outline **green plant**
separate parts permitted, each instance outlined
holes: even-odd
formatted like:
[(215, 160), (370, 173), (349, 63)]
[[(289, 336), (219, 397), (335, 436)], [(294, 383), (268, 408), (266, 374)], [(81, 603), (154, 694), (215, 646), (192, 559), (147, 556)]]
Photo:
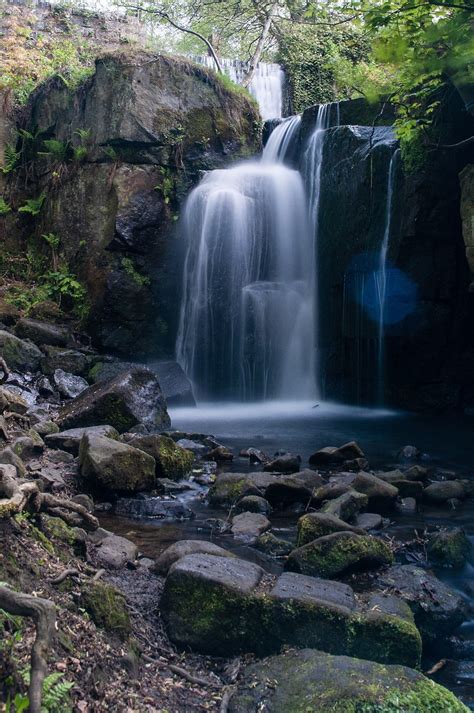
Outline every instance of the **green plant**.
[(7, 214), (11, 211), (11, 207), (10, 206), (1, 195), (0, 198), (0, 216), (6, 215)]
[(74, 134), (76, 134), (79, 136), (81, 143), (85, 142), (90, 138), (91, 134), (91, 130), (90, 128), (86, 129), (80, 128), (74, 131)]
[(74, 147), (72, 148), (73, 154), (73, 160), (78, 163), (84, 161), (87, 155), (87, 148), (84, 146), (77, 146), (79, 147)]
[(29, 214), (33, 216), (37, 216), (40, 213), (46, 198), (46, 193), (43, 191), (37, 198), (33, 198), (26, 200), (25, 204), (18, 209), (20, 212)]
[(63, 142), (56, 139), (48, 139), (43, 141), (43, 144), (47, 151), (41, 152), (37, 152), (41, 155), (51, 156), (55, 160), (62, 163), (66, 161), (69, 148), (69, 142)]
[[(42, 690), (42, 713), (69, 713), (72, 709), (70, 697), (70, 690), (75, 686), (73, 682), (62, 680), (64, 676), (62, 672), (53, 672), (44, 679)], [(30, 676), (29, 671), (23, 673), (23, 678), (26, 685), (29, 685)], [(28, 699), (25, 695), (22, 699), (26, 698), (28, 703)], [(19, 710), (25, 710), (24, 707)], [(17, 713), (16, 707), (14, 712)]]
[(107, 157), (114, 161), (118, 161), (119, 157), (118, 153), (117, 152), (112, 146), (108, 145), (104, 146), (102, 149), (106, 157)]
[(126, 272), (138, 286), (142, 287), (146, 286), (150, 284), (150, 278), (141, 274), (137, 270), (131, 258), (123, 257), (121, 262), (122, 266)]
[(7, 143), (4, 148), (4, 163), (1, 169), (2, 173), (7, 174), (12, 172), (16, 167), (19, 159), (21, 155), (21, 151), (16, 151), (14, 145)]
[(175, 186), (173, 177), (172, 176), (170, 170), (164, 167), (160, 167), (160, 171), (162, 175), (162, 179), (161, 184), (159, 184), (153, 189), (162, 193), (165, 204), (169, 204), (174, 195)]
[(51, 253), (53, 269), (57, 271), (58, 263), (58, 255), (57, 251), (59, 247), (60, 243), (60, 238), (54, 233), (50, 232), (41, 236), (47, 243), (51, 249)]

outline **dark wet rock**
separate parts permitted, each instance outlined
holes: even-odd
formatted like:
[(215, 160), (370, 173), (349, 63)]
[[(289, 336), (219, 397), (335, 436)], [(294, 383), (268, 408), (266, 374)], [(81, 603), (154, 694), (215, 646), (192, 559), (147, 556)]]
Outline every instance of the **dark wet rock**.
[(467, 607), (461, 596), (451, 588), (439, 580), (430, 572), (414, 565), (403, 565), (393, 567), (379, 576), (377, 580), (377, 586), (388, 592), (392, 593), (406, 601), (415, 616), (415, 621), (426, 643), (431, 644), (439, 643), (439, 637), (448, 636), (460, 625), (467, 615)]
[(308, 505), (311, 501), (313, 497), (313, 489), (307, 486), (305, 482), (295, 475), (280, 477), (273, 482), (269, 484), (265, 491), (265, 496), (273, 508), (279, 509), (283, 509), (292, 504), (297, 503)]
[(233, 453), (229, 449), (221, 445), (214, 448), (207, 453), (206, 459), (211, 460), (218, 462), (222, 462), (229, 461), (233, 460)]
[(185, 449), (166, 436), (156, 434), (134, 437), (129, 443), (133, 446), (143, 451), (155, 459), (156, 467), (156, 476), (177, 480), (184, 477), (190, 472), (194, 459), (194, 454), (190, 451)]
[(365, 458), (355, 458), (357, 459), (348, 460), (344, 461), (343, 466), (344, 470), (349, 471), (356, 471), (354, 472), (362, 471), (366, 471), (369, 466), (369, 461)]
[(316, 512), (314, 513), (308, 513), (302, 516), (298, 521), (297, 547), (299, 547), (323, 536), (342, 531), (351, 532), (358, 534), (364, 534), (362, 530), (350, 525), (336, 516), (326, 513)]
[(70, 499), (74, 502), (85, 507), (91, 514), (94, 510), (94, 503), (91, 497), (86, 494), (80, 493), (75, 495)]
[(416, 446), (408, 445), (400, 449), (398, 453), (399, 459), (404, 460), (415, 460), (421, 458), (421, 452)]
[(60, 411), (57, 420), (61, 428), (70, 428), (84, 426), (93, 426), (104, 422), (113, 426), (120, 432), (124, 432), (141, 423), (150, 431), (166, 428), (171, 424), (166, 408), (166, 403), (158, 381), (153, 373), (146, 369), (134, 369), (123, 373), (110, 380), (90, 387), (63, 407)]
[(58, 425), (54, 422), (50, 420), (44, 420), (35, 424), (35, 429), (39, 435), (43, 437), (49, 435), (59, 433), (59, 429)]
[(288, 555), (292, 551), (293, 547), (291, 543), (276, 536), (272, 533), (267, 531), (260, 535), (255, 541), (254, 545), (257, 549), (266, 554), (275, 557), (283, 557)]
[(232, 520), (231, 532), (236, 537), (248, 541), (252, 541), (271, 527), (270, 521), (262, 514), (251, 512), (242, 512), (242, 513), (233, 517)]
[(153, 364), (153, 371), (157, 374), (159, 382), (167, 402), (169, 406), (195, 406), (196, 404), (191, 383), (182, 369), (176, 361), (164, 361), (162, 362), (157, 362)]
[(64, 349), (51, 346), (44, 346), (45, 355), (41, 358), (41, 371), (47, 376), (53, 376), (55, 371), (59, 369), (72, 374), (82, 376), (86, 376), (92, 357), (74, 349)]
[(381, 528), (383, 524), (383, 519), (381, 515), (374, 513), (362, 513), (357, 515), (356, 516), (354, 522), (355, 526), (363, 530), (377, 530)]
[(192, 510), (178, 500), (171, 500), (158, 497), (148, 497), (120, 498), (116, 501), (114, 509), (115, 514), (135, 518), (170, 519), (181, 521), (187, 519), (193, 519), (195, 515)]
[(210, 449), (203, 444), (196, 441), (186, 438), (182, 438), (174, 442), (181, 447), (192, 452), (197, 456), (206, 454)]
[(21, 315), (19, 309), (2, 298), (0, 298), (0, 323), (7, 326), (11, 326), (19, 319)]
[(368, 498), (366, 495), (353, 490), (350, 490), (344, 494), (324, 504), (321, 511), (335, 516), (343, 520), (349, 520), (361, 510), (367, 506), (368, 502)]
[(395, 481), (392, 483), (398, 490), (400, 498), (413, 498), (416, 500), (422, 500), (424, 491), (424, 486), (422, 482), (418, 481), (405, 479), (400, 481)]
[(21, 436), (14, 441), (12, 445), (12, 449), (15, 454), (20, 457), (24, 462), (36, 457), (44, 451), (44, 443), (40, 436), (33, 431), (29, 430), (28, 435)]
[(389, 483), (387, 483), (373, 475), (363, 472), (359, 472), (352, 482), (352, 488), (358, 492), (366, 495), (368, 499), (368, 507), (375, 509), (379, 509), (383, 511), (390, 509), (398, 495), (398, 489)]
[(283, 600), (288, 600), (293, 599), (301, 601), (306, 601), (320, 603), (324, 602), (330, 605), (345, 609), (348, 612), (356, 610), (356, 602), (354, 593), (351, 587), (345, 584), (330, 580), (320, 579), (291, 572), (285, 572), (278, 579), (271, 592), (270, 596), (276, 599)]
[(315, 489), (313, 495), (315, 500), (324, 501), (333, 500), (352, 490), (350, 483), (343, 480), (336, 479), (326, 483)]
[(285, 568), (291, 571), (318, 577), (337, 577), (349, 572), (374, 569), (393, 562), (393, 555), (388, 545), (380, 539), (370, 536), (357, 534), (349, 532), (337, 532), (319, 538), (292, 551), (286, 563)]
[(273, 713), (312, 711), (319, 713), (344, 712), (359, 710), (374, 713), (387, 710), (421, 711), (425, 709), (431, 713), (467, 713), (467, 709), (451, 692), (412, 669), (400, 666), (385, 666), (356, 658), (330, 655), (311, 649), (288, 652), (253, 663), (245, 668), (237, 690), (230, 700), (229, 713), (254, 713), (258, 710)]
[(383, 472), (384, 471), (379, 471), (375, 473), (376, 477), (388, 483), (397, 482), (408, 479), (405, 473), (399, 469), (395, 469), (395, 470)]
[(55, 450), (48, 454), (48, 462), (55, 464), (61, 464), (70, 463), (74, 461), (74, 456), (70, 453), (66, 451), (59, 450)]
[(28, 411), (28, 403), (24, 398), (11, 389), (5, 386), (0, 387), (0, 413), (7, 412), (23, 415)]
[(322, 478), (318, 472), (314, 470), (306, 468), (299, 471), (294, 475), (299, 479), (304, 482), (307, 487), (313, 490), (316, 488), (321, 486), (323, 482)]
[(429, 473), (429, 469), (426, 468), (417, 464), (414, 464), (404, 471), (404, 475), (405, 475), (407, 479), (412, 480), (423, 481), (428, 477)]
[(50, 322), (44, 322), (28, 318), (22, 318), (17, 322), (15, 330), (16, 335), (22, 339), (28, 339), (38, 345), (48, 345), (62, 347), (66, 346), (70, 337), (70, 333), (68, 329), (62, 326), (57, 325)]
[(452, 499), (463, 500), (466, 496), (466, 489), (463, 483), (457, 479), (452, 481), (439, 481), (431, 483), (424, 491), (424, 497), (428, 502), (441, 505)]
[(49, 491), (54, 493), (62, 490), (66, 487), (66, 483), (61, 473), (56, 467), (44, 466), (40, 470), (32, 475), (43, 483), (44, 490)]
[(222, 473), (217, 476), (216, 480), (209, 490), (208, 495), (209, 503), (214, 506), (220, 507), (232, 505), (247, 493), (253, 490), (252, 494), (261, 495), (260, 490), (252, 485), (248, 478), (248, 474), (236, 473)]
[(472, 549), (471, 542), (462, 529), (457, 528), (446, 530), (442, 530), (431, 535), (428, 540), (427, 547), (427, 552), (429, 560), (434, 564), (439, 566), (457, 568), (462, 568), (469, 560)]
[(252, 447), (240, 451), (239, 456), (242, 457), (249, 458), (250, 463), (261, 463), (263, 464), (268, 462), (271, 460), (269, 456), (262, 451)]
[(412, 623), (414, 622), (414, 616), (408, 604), (400, 598), (390, 594), (376, 593), (370, 597), (367, 607), (372, 611), (379, 611), (405, 620)]
[(10, 465), (14, 466), (17, 470), (19, 476), (24, 477), (26, 473), (26, 469), (25, 465), (20, 457), (13, 451), (11, 447), (6, 447), (0, 451), (0, 464)]
[(232, 553), (217, 545), (211, 542), (198, 540), (182, 540), (177, 542), (165, 549), (154, 563), (152, 570), (158, 575), (166, 576), (171, 566), (180, 559), (185, 556), (199, 554), (212, 555), (218, 557), (224, 557), (231, 558), (235, 556)]
[(171, 494), (175, 494), (184, 492), (189, 491), (192, 487), (191, 483), (185, 482), (179, 482), (173, 481), (167, 478), (157, 478), (155, 487), (157, 491), (166, 495)]
[(53, 385), (50, 379), (45, 376), (40, 377), (36, 383), (36, 387), (40, 395), (46, 398), (50, 398), (58, 395), (57, 394)]
[(152, 457), (140, 450), (131, 446), (106, 437), (93, 435), (86, 432), (81, 441), (79, 453), (80, 468), (82, 477), (88, 481), (91, 486), (114, 491), (127, 491), (134, 492), (142, 490), (151, 490), (155, 482), (155, 462)]
[(53, 378), (54, 383), (58, 391), (63, 398), (70, 399), (76, 398), (80, 394), (86, 390), (89, 386), (88, 382), (83, 377), (72, 374), (60, 369), (55, 369)]
[(272, 460), (264, 465), (264, 471), (279, 473), (294, 473), (300, 470), (301, 456), (289, 454), (284, 454)]
[(339, 447), (326, 447), (312, 454), (309, 459), (309, 463), (313, 465), (327, 465), (341, 463), (348, 460), (351, 461), (360, 458), (364, 458), (365, 456), (361, 448), (354, 440)]
[(416, 514), (417, 510), (417, 501), (413, 497), (408, 497), (399, 499), (395, 504), (395, 509), (399, 514), (406, 515), (412, 515)]
[(270, 503), (264, 498), (254, 495), (247, 495), (238, 501), (235, 507), (235, 512), (246, 512), (261, 513), (267, 515), (271, 512), (272, 509)]
[(101, 436), (118, 440), (119, 438), (119, 433), (114, 427), (107, 425), (100, 425), (88, 427), (76, 428), (50, 434), (45, 436), (45, 443), (48, 448), (65, 450), (77, 457), (80, 445), (83, 435), (87, 433), (92, 436)]
[(129, 560), (133, 562), (136, 558), (138, 553), (138, 549), (136, 545), (126, 538), (112, 534), (110, 534), (99, 541), (95, 552), (95, 556), (101, 565), (108, 568), (118, 569), (126, 565)]

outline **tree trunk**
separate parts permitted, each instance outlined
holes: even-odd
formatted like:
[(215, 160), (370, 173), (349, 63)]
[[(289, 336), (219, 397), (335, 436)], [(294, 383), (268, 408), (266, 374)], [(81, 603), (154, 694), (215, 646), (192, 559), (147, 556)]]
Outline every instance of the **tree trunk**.
[(243, 86), (248, 87), (252, 80), (257, 66), (259, 62), (266, 41), (268, 37), (277, 6), (276, 1), (271, 7), (268, 13), (254, 52), (249, 62), (248, 69), (243, 81)]

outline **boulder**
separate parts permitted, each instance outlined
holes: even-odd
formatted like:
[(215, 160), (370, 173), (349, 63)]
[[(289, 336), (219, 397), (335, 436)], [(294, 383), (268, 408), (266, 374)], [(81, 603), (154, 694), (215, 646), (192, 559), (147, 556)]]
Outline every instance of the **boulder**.
[(217, 476), (208, 493), (208, 499), (210, 504), (215, 507), (224, 507), (233, 505), (237, 501), (246, 493), (251, 492), (258, 495), (262, 494), (258, 488), (254, 487), (248, 478), (248, 474), (238, 473), (222, 473)]
[(255, 541), (254, 546), (262, 552), (273, 557), (284, 557), (290, 554), (293, 548), (292, 544), (286, 540), (277, 537), (272, 533), (267, 531), (260, 535)]
[(88, 388), (77, 397), (64, 406), (60, 411), (57, 420), (61, 428), (70, 428), (84, 426), (93, 426), (99, 423), (108, 423), (116, 428), (120, 432), (124, 432), (138, 424), (142, 424), (150, 431), (169, 427), (170, 421), (166, 407), (166, 403), (156, 376), (150, 371), (146, 369), (133, 369), (122, 373), (108, 381), (102, 382)]
[(376, 585), (386, 592), (392, 593), (401, 598), (409, 605), (414, 615), (416, 624), (420, 631), (426, 644), (432, 644), (439, 643), (439, 638), (449, 636), (463, 621), (467, 615), (467, 607), (462, 597), (453, 589), (439, 580), (430, 572), (414, 565), (399, 565), (391, 568), (379, 576)]
[(368, 500), (368, 507), (375, 509), (387, 510), (391, 508), (398, 495), (398, 489), (389, 483), (387, 483), (373, 475), (367, 473), (361, 472), (357, 474), (352, 482), (352, 489), (367, 496)]
[(398, 500), (395, 504), (395, 509), (399, 514), (404, 515), (412, 515), (416, 514), (417, 510), (417, 503), (415, 499), (411, 497), (403, 498)]
[(18, 437), (12, 444), (12, 449), (14, 453), (24, 461), (27, 461), (36, 457), (44, 451), (44, 443), (40, 436), (35, 431), (29, 430), (26, 435)]
[(191, 471), (194, 460), (194, 454), (190, 451), (183, 448), (177, 444), (170, 438), (166, 436), (155, 434), (141, 436), (137, 436), (130, 441), (130, 445), (143, 451), (155, 459), (156, 467), (156, 476), (176, 480), (184, 477)]
[(54, 372), (53, 381), (60, 394), (63, 398), (70, 399), (76, 398), (89, 387), (88, 382), (83, 377), (72, 374), (58, 368)]
[(71, 349), (64, 349), (51, 346), (44, 346), (45, 355), (41, 358), (41, 371), (47, 376), (52, 377), (58, 368), (68, 373), (81, 376), (86, 376), (92, 357), (81, 352)]
[(109, 534), (98, 542), (95, 552), (96, 558), (101, 565), (107, 568), (118, 569), (124, 566), (129, 562), (135, 561), (138, 553), (138, 549), (136, 545), (126, 538), (112, 534)]
[(383, 524), (383, 519), (381, 515), (374, 513), (363, 513), (356, 515), (354, 523), (356, 527), (367, 531), (372, 530), (376, 530), (381, 528)]
[(421, 451), (415, 446), (409, 445), (405, 445), (407, 446), (402, 447), (398, 453), (398, 456), (400, 460), (406, 461), (419, 459), (421, 456)]
[(64, 431), (52, 433), (45, 436), (45, 443), (48, 448), (64, 450), (75, 456), (79, 454), (80, 445), (82, 438), (86, 433), (92, 436), (101, 436), (118, 440), (120, 436), (117, 430), (111, 426), (107, 425), (96, 426), (70, 429)]
[(21, 316), (19, 309), (2, 298), (0, 298), (0, 323), (9, 326), (13, 325)]
[(294, 503), (301, 503), (305, 505), (309, 504), (313, 497), (313, 489), (307, 486), (305, 482), (296, 475), (279, 477), (269, 484), (265, 491), (265, 496), (273, 508), (280, 509), (284, 509), (285, 507)]
[(10, 447), (6, 447), (0, 451), (0, 464), (13, 465), (16, 469), (19, 477), (24, 477), (26, 474), (26, 469), (25, 465), (22, 460)]
[(451, 692), (410, 668), (392, 665), (388, 666), (345, 656), (335, 656), (311, 649), (291, 651), (250, 664), (245, 668), (237, 690), (230, 699), (229, 713), (255, 713), (258, 709), (270, 713), (310, 711), (325, 713), (360, 711), (367, 713), (377, 713), (383, 711), (405, 711), (437, 713), (468, 713), (468, 709)]
[(296, 600), (300, 602), (306, 601), (320, 603), (324, 602), (329, 605), (344, 609), (348, 612), (355, 611), (357, 605), (353, 590), (350, 586), (336, 581), (321, 579), (291, 572), (284, 572), (277, 580), (271, 592), (271, 597), (280, 601)]
[(21, 318), (16, 325), (15, 332), (17, 336), (23, 339), (28, 339), (38, 345), (48, 345), (60, 347), (66, 346), (70, 337), (70, 331), (65, 327), (50, 323), (28, 318)]
[(6, 411), (23, 415), (28, 411), (28, 402), (18, 394), (5, 386), (0, 386), (0, 413)]
[(10, 369), (20, 371), (29, 371), (34, 372), (38, 370), (42, 356), (42, 353), (35, 344), (27, 340), (23, 340), (12, 334), (0, 329), (0, 354), (5, 360)]
[(193, 440), (186, 438), (181, 438), (174, 442), (181, 447), (190, 451), (196, 455), (199, 456), (203, 455), (209, 452), (209, 448), (203, 444)]
[(293, 473), (299, 471), (301, 462), (301, 457), (297, 455), (287, 454), (279, 456), (269, 462), (265, 463), (264, 467), (264, 471), (270, 472), (287, 473)]
[(404, 471), (405, 477), (410, 480), (414, 480), (423, 481), (428, 477), (429, 473), (428, 469), (417, 464), (414, 464), (409, 468)]
[(176, 361), (161, 361), (153, 363), (153, 370), (157, 375), (161, 387), (167, 402), (168, 406), (195, 406), (196, 404), (191, 383), (181, 367)]
[(427, 552), (429, 560), (434, 564), (444, 567), (461, 568), (467, 563), (470, 557), (472, 549), (471, 543), (469, 539), (461, 528), (455, 528), (447, 530), (442, 530), (431, 535), (428, 540), (427, 547)]
[(252, 541), (271, 527), (270, 521), (262, 514), (251, 512), (242, 512), (242, 513), (233, 517), (232, 522), (231, 531), (234, 536), (247, 541)]
[(358, 534), (364, 534), (362, 530), (348, 524), (336, 516), (327, 513), (317, 512), (312, 513), (308, 513), (299, 518), (297, 528), (297, 546), (299, 547), (323, 536), (342, 531), (351, 532)]
[(270, 461), (270, 457), (266, 455), (263, 451), (252, 447), (248, 448), (240, 451), (239, 456), (244, 458), (248, 458), (251, 463), (259, 463), (263, 464)]
[(451, 499), (462, 500), (466, 497), (466, 490), (464, 484), (458, 480), (453, 480), (451, 481), (439, 481), (431, 483), (424, 491), (424, 498), (429, 502), (436, 505), (442, 505)]
[(270, 503), (264, 498), (254, 495), (248, 495), (240, 499), (236, 505), (234, 510), (238, 513), (240, 512), (261, 513), (267, 515), (271, 512), (272, 509)]
[(329, 500), (333, 500), (352, 490), (350, 483), (345, 479), (339, 480), (338, 478), (315, 489), (314, 494), (314, 499), (323, 502)]
[(353, 490), (351, 490), (346, 493), (324, 504), (321, 511), (335, 516), (343, 520), (349, 520), (361, 510), (367, 506), (368, 502), (368, 498), (366, 495)]
[(97, 626), (104, 629), (109, 633), (119, 637), (123, 641), (127, 640), (132, 631), (126, 600), (123, 594), (108, 583), (100, 581), (96, 582), (92, 582), (84, 586), (81, 593), (80, 600), (81, 605), (88, 613)]
[(287, 570), (318, 577), (332, 578), (355, 571), (375, 569), (393, 562), (393, 555), (388, 545), (381, 540), (374, 537), (346, 532), (337, 532), (319, 538), (292, 551), (285, 565)]
[(180, 559), (188, 555), (202, 554), (231, 558), (235, 555), (211, 542), (196, 540), (180, 540), (164, 550), (155, 562), (152, 569), (158, 575), (166, 576), (171, 566)]
[(351, 461), (360, 458), (365, 458), (364, 453), (360, 447), (354, 440), (339, 447), (332, 447), (332, 446), (321, 449), (310, 456), (309, 463), (313, 465), (327, 465), (341, 463), (345, 461)]
[(124, 491), (133, 492), (152, 489), (155, 482), (155, 462), (152, 457), (140, 450), (131, 446), (106, 437), (93, 435), (86, 432), (81, 441), (79, 453), (79, 458), (81, 474), (92, 486), (114, 491)]
[(206, 459), (217, 462), (224, 462), (233, 460), (233, 453), (226, 447), (222, 445), (218, 445), (207, 452)]
[(42, 420), (35, 424), (35, 429), (38, 434), (43, 437), (49, 435), (59, 433), (59, 428), (56, 423), (50, 420)]

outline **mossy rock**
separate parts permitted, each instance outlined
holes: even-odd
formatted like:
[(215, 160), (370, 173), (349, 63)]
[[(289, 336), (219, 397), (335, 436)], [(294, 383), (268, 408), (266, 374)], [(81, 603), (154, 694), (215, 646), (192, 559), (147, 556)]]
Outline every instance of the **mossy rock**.
[(459, 528), (454, 528), (450, 530), (443, 530), (432, 535), (429, 539), (427, 549), (428, 557), (433, 563), (443, 567), (462, 568), (466, 563), (471, 555), (472, 547), (470, 542), (464, 531)]
[(79, 453), (79, 459), (82, 477), (88, 480), (92, 486), (110, 491), (133, 492), (153, 489), (155, 482), (155, 460), (149, 455), (138, 449), (110, 438), (91, 435), (86, 432), (81, 441)]
[(89, 585), (84, 591), (81, 597), (81, 602), (84, 609), (88, 612), (95, 624), (99, 627), (104, 629), (108, 632), (116, 635), (123, 640), (127, 639), (131, 631), (131, 624), (124, 597), (119, 591), (109, 584), (104, 582), (96, 582)]
[(388, 545), (380, 539), (366, 535), (359, 535), (348, 532), (337, 532), (322, 537), (294, 550), (290, 555), (286, 564), (286, 569), (308, 575), (326, 578), (333, 578), (350, 572), (375, 568), (393, 563), (393, 554)]
[(297, 526), (297, 546), (300, 547), (314, 540), (332, 533), (346, 531), (358, 534), (364, 534), (361, 529), (353, 527), (333, 514), (316, 512), (318, 513), (308, 513), (299, 518)]
[(252, 490), (252, 486), (246, 474), (238, 473), (220, 473), (208, 492), (208, 500), (211, 505), (217, 507), (226, 507), (234, 504), (247, 492)]
[(18, 338), (18, 337), (3, 330), (0, 330), (0, 352), (10, 368), (16, 370), (37, 371), (43, 354), (37, 346), (31, 342)]
[(166, 436), (154, 434), (135, 438), (131, 443), (134, 447), (143, 451), (154, 458), (156, 463), (156, 476), (162, 478), (167, 478), (173, 480), (177, 480), (184, 477), (190, 472), (194, 459), (194, 454), (178, 445), (170, 438)]
[(334, 656), (310, 649), (304, 649), (272, 657), (247, 666), (237, 692), (232, 696), (229, 707), (230, 713), (253, 713), (257, 710), (264, 710), (268, 713), (357, 713), (468, 713), (468, 708), (446, 689), (414, 670), (403, 666), (389, 666), (345, 656)]

